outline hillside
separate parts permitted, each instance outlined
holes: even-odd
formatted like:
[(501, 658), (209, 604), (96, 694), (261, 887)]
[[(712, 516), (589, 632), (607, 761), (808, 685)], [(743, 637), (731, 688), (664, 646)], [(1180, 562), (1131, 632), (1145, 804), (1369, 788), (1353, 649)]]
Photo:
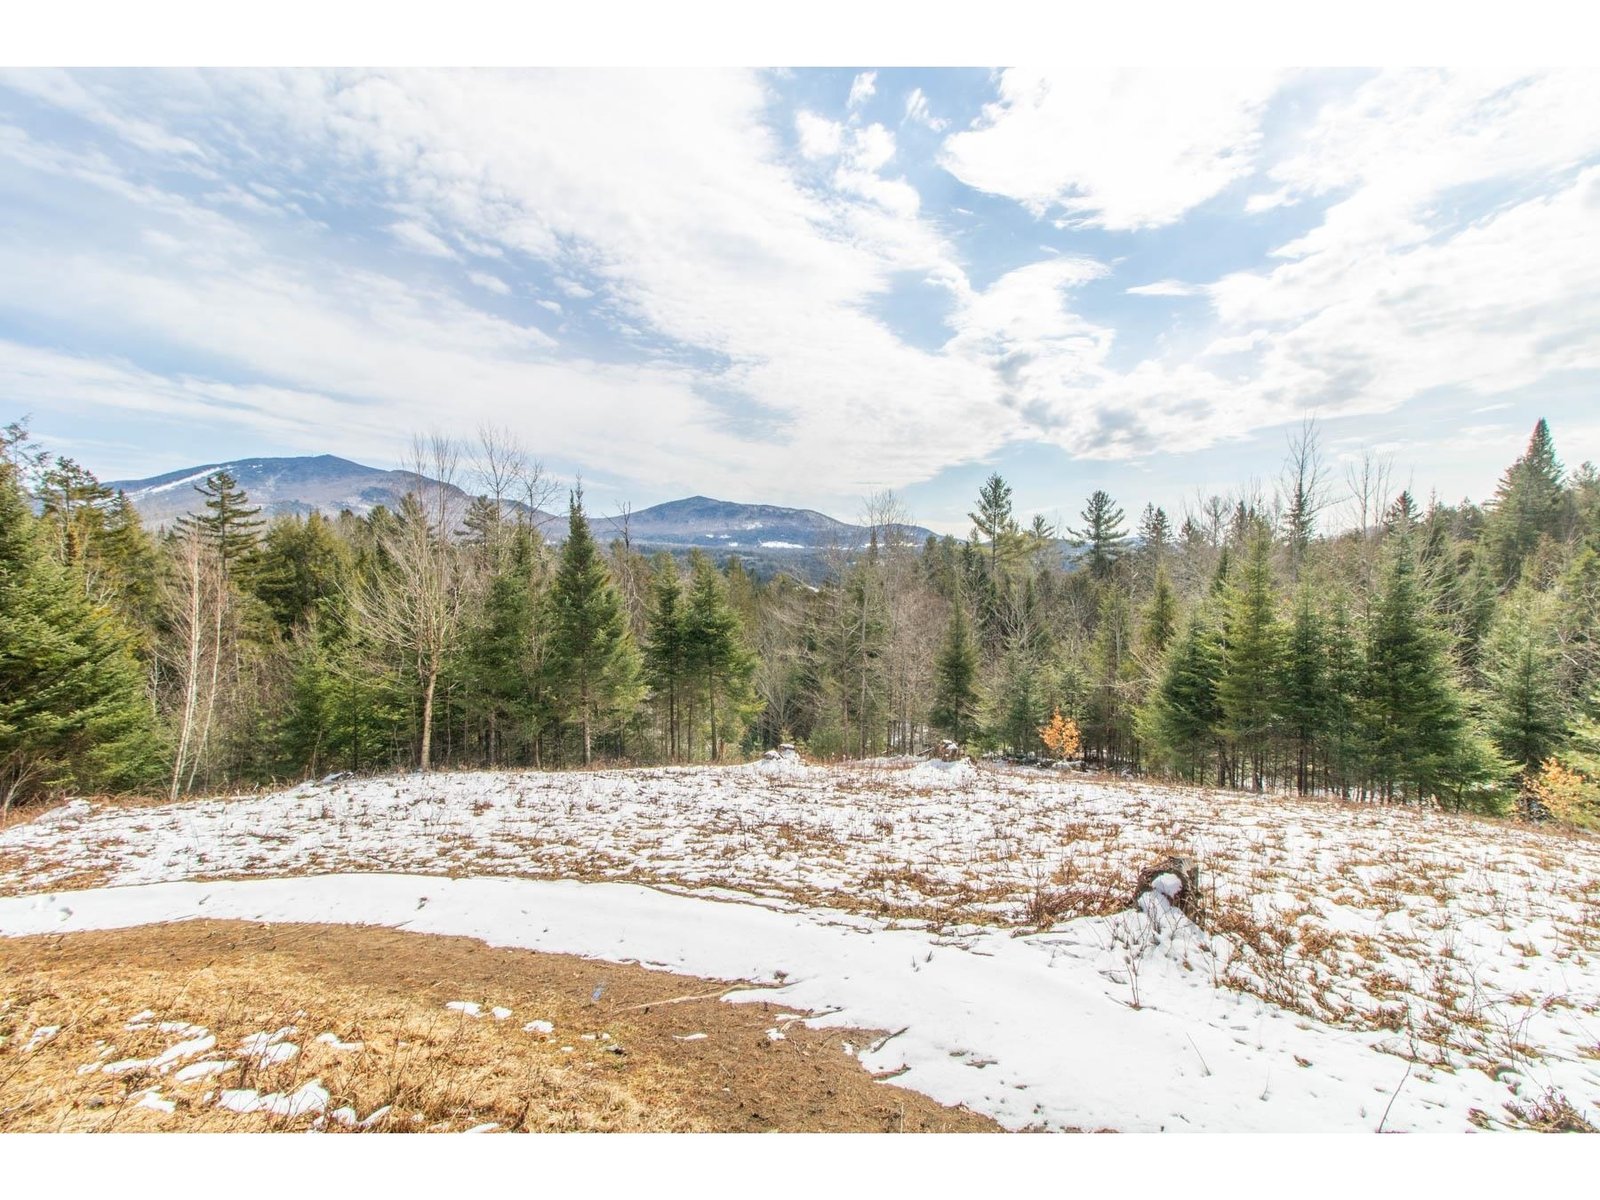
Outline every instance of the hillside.
[[(589, 518), (602, 541), (625, 536), (637, 547), (681, 551), (700, 547), (720, 560), (734, 552), (750, 563), (802, 568), (801, 573), (814, 573), (819, 553), (833, 548), (854, 549), (866, 546), (870, 531), (815, 511), (762, 504), (746, 504), (695, 496), (648, 507), (623, 516), (592, 512)], [(407, 492), (433, 482), (410, 472), (374, 468), (332, 455), (247, 459), (189, 467), (150, 478), (112, 481), (107, 486), (125, 492), (148, 524), (162, 527), (201, 507), (203, 500), (195, 488), (209, 473), (226, 469), (267, 516), (318, 510), (330, 515), (345, 509), (364, 516), (378, 506), (396, 507)], [(546, 537), (559, 541), (565, 536), (565, 518), (540, 511), (536, 516)], [(916, 525), (893, 526), (902, 540), (920, 546), (931, 532)], [(464, 510), (472, 495), (461, 487), (447, 486), (454, 503)]]

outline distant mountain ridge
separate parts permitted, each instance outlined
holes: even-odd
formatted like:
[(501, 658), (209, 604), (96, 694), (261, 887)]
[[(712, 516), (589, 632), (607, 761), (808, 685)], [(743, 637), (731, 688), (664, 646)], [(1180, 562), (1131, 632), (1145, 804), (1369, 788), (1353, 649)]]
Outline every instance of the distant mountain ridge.
[[(266, 516), (318, 512), (331, 516), (345, 509), (364, 516), (380, 505), (395, 509), (407, 492), (434, 482), (408, 471), (378, 469), (325, 453), (317, 456), (244, 459), (196, 466), (145, 479), (112, 481), (107, 486), (125, 492), (148, 525), (164, 526), (204, 505), (195, 487), (214, 471), (227, 470)], [(725, 501), (697, 495), (620, 515), (590, 513), (591, 523), (602, 542), (623, 537), (636, 546), (674, 550), (698, 547), (717, 553), (780, 561), (791, 556), (810, 556), (829, 548), (855, 549), (867, 545), (871, 531), (812, 510)], [(565, 535), (565, 520), (543, 512), (536, 514), (548, 537), (558, 541)], [(921, 544), (931, 531), (916, 525), (893, 526), (902, 539)], [(473, 493), (447, 484), (452, 501), (464, 508)]]

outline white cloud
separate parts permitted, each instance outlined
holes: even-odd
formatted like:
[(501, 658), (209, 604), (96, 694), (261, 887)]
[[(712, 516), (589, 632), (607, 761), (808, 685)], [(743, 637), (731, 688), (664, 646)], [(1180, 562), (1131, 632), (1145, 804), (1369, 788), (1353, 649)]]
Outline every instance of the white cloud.
[(1059, 207), (1070, 221), (1115, 230), (1132, 230), (1170, 224), (1251, 171), (1260, 138), (1260, 114), (1280, 81), (1278, 74), (1232, 68), (1202, 73), (1161, 69), (1107, 71), (1080, 69), (1054, 76), (1014, 68), (1001, 75), (999, 101), (986, 107), (981, 125), (946, 139), (941, 165), (972, 188), (1016, 199), (1038, 215)]
[(876, 71), (867, 71), (856, 75), (852, 82), (847, 102), (847, 106), (852, 109), (857, 108), (876, 93), (875, 81), (877, 75)]
[[(75, 254), (0, 250), (0, 272), (37, 312), (83, 329), (138, 330), (147, 344), (181, 345), (287, 387), (350, 398), (383, 413), (381, 437), (432, 422), (441, 396), (465, 419), (484, 414), (528, 427), (546, 453), (585, 461), (653, 487), (681, 487), (683, 462), (694, 461), (697, 486), (738, 493), (754, 475), (773, 498), (852, 497), (871, 486), (901, 486), (1001, 444), (1007, 426), (990, 415), (995, 387), (981, 369), (906, 345), (870, 312), (875, 298), (906, 271), (959, 290), (966, 282), (937, 230), (922, 220), (914, 188), (878, 173), (894, 156), (894, 137), (877, 124), (852, 128), (830, 187), (819, 189), (794, 177), (765, 121), (769, 98), (759, 77), (743, 73), (290, 73), (208, 75), (209, 110), (250, 122), (226, 133), (322, 163), (330, 180), (351, 177), (392, 197), (392, 234), (421, 250), (476, 244), (543, 261), (562, 293), (595, 301), (602, 316), (668, 349), (663, 364), (628, 369), (558, 356), (544, 333), (481, 313), (432, 287), (341, 267), (316, 255), (282, 259), (260, 246), (197, 269), (178, 247), (153, 248), (139, 264), (100, 245)], [(764, 421), (730, 423), (723, 407), (731, 396), (747, 397)], [(581, 122), (537, 119), (555, 109), (585, 114)], [(909, 434), (903, 413), (914, 407), (924, 417)]]
[(796, 114), (795, 121), (801, 152), (807, 159), (818, 159), (832, 157), (840, 152), (842, 144), (843, 126), (839, 123), (824, 118), (808, 110), (801, 110)]
[(1206, 289), (1197, 285), (1169, 279), (1130, 287), (1126, 289), (1127, 294), (1157, 297), (1185, 297), (1203, 294)]
[(473, 271), (468, 273), (469, 280), (481, 288), (502, 296), (510, 294), (511, 288), (505, 281), (497, 276), (483, 272)]
[[(164, 192), (89, 150), (63, 151), (0, 124), (0, 149), (13, 179), (69, 181), (94, 238), (34, 246), (0, 239), (0, 305), (59, 326), (79, 345), (103, 332), (158, 349), (162, 362), (200, 354), (212, 373), (267, 381), (250, 387), (0, 345), (0, 384), (25, 404), (70, 403), (205, 414), (308, 448), (335, 426), (372, 455), (437, 420), (442, 397), (465, 425), (487, 417), (522, 426), (541, 450), (662, 490), (682, 488), (688, 462), (697, 488), (813, 502), (924, 479), (1027, 437), (1102, 459), (1198, 448), (1301, 416), (1386, 411), (1431, 388), (1494, 396), (1562, 372), (1600, 368), (1600, 262), (1592, 252), (1600, 211), (1600, 167), (1584, 76), (1476, 82), (1424, 72), (1378, 77), (1263, 141), (1260, 105), (1271, 81), (1231, 84), (1214, 97), (1186, 79), (1178, 104), (1149, 76), (1123, 76), (1084, 114), (1059, 109), (1090, 85), (1077, 78), (1040, 95), (1011, 72), (981, 129), (945, 142), (951, 169), (1046, 216), (1126, 230), (1168, 223), (1237, 182), (1277, 204), (1301, 204), (1309, 229), (1265, 263), (1202, 284), (1158, 279), (1125, 288), (1134, 296), (1206, 296), (1210, 315), (1146, 346), (1119, 344), (1112, 320), (1081, 308), (1079, 288), (1109, 268), (1066, 253), (1022, 265), (975, 289), (960, 258), (910, 182), (894, 134), (880, 124), (795, 113), (800, 158), (770, 125), (773, 97), (762, 77), (741, 73), (286, 73), (188, 77), (175, 110), (221, 114), (216, 125), (167, 140), (159, 104), (144, 107), (130, 130), (114, 90), (97, 91), (103, 129), (193, 174), (271, 145), (275, 158), (316, 163), (331, 194), (348, 178), (389, 206), (371, 224), (419, 251), (498, 260), (449, 291), (410, 255), (393, 255), (389, 275), (341, 261), (338, 238), (291, 214), (292, 187), (262, 199), (276, 215), (242, 202), (227, 180), (205, 183), (203, 203)], [(536, 329), (474, 307), (473, 291), (533, 261), (551, 289), (628, 334), (642, 365), (610, 365), (581, 357)], [(909, 275), (948, 294), (950, 338), (943, 347), (913, 346), (874, 313)]]
[(935, 117), (931, 113), (927, 97), (919, 86), (907, 95), (905, 106), (905, 120), (920, 124), (935, 132), (940, 132), (948, 126), (948, 120)]
[(448, 258), (457, 258), (455, 251), (436, 234), (420, 223), (413, 220), (404, 220), (390, 225), (389, 230), (399, 242), (414, 250), (427, 255)]

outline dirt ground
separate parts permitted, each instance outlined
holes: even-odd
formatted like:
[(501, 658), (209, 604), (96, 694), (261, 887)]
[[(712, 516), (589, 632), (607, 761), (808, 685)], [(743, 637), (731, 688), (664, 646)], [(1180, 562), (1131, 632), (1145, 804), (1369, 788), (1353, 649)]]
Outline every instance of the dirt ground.
[[(781, 1004), (724, 1002), (718, 997), (739, 986), (568, 956), (489, 947), (479, 941), (361, 927), (200, 921), (124, 930), (0, 941), (0, 1131), (237, 1131), (349, 1127), (330, 1112), (344, 1107), (373, 1131), (461, 1131), (488, 1124), (505, 1131), (996, 1131), (991, 1120), (874, 1079), (843, 1046), (869, 1044), (882, 1033), (808, 1029)], [(287, 1096), (314, 1079), (328, 1090), (327, 1114), (236, 1113), (217, 1105), (226, 1089)], [(241, 1043), (252, 1034), (275, 1035), (298, 1050), (281, 1062), (254, 1061)], [(208, 1036), (216, 1046), (142, 1066), (176, 1045), (198, 1045)], [(179, 1080), (185, 1064), (231, 1063), (208, 1077)], [(481, 1005), (478, 1018), (445, 1007), (459, 1000)]]

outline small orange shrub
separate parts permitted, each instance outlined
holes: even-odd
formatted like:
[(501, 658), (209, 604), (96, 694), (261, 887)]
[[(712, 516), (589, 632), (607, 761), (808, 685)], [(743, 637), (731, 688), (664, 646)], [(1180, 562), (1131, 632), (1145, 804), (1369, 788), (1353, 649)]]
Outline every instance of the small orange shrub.
[(1527, 792), (1542, 804), (1556, 819), (1567, 823), (1592, 827), (1600, 823), (1600, 786), (1553, 758), (1545, 761), (1538, 774), (1529, 778), (1526, 784)]
[(1068, 759), (1076, 757), (1081, 747), (1081, 736), (1076, 722), (1070, 719), (1064, 719), (1057, 708), (1049, 723), (1039, 729), (1040, 738), (1056, 759)]

